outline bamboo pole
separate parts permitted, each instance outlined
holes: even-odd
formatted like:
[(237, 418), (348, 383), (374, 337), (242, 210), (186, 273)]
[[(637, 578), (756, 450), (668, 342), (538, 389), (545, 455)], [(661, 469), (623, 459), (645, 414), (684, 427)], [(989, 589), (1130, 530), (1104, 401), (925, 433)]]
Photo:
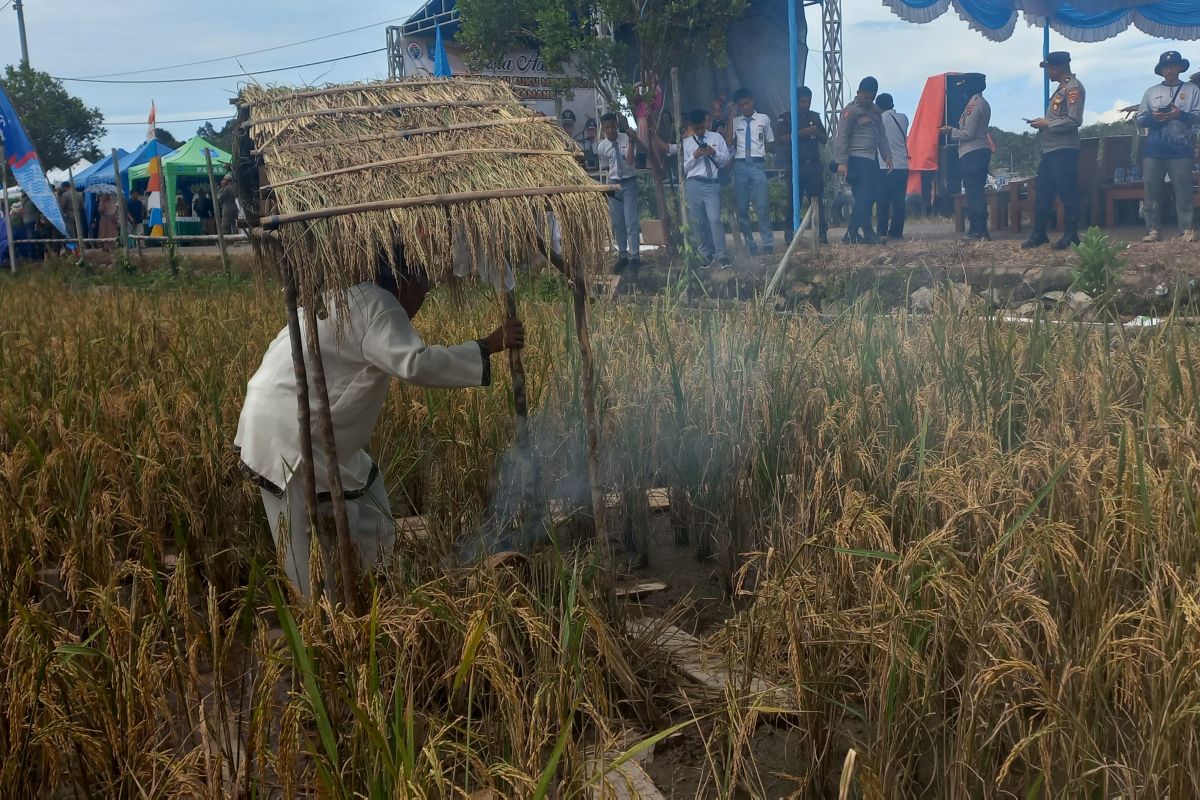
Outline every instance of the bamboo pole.
[[(311, 430), (311, 409), (309, 397), (309, 385), (304, 354), (304, 348), (297, 307), (297, 288), (294, 274), (286, 262), (280, 249), (278, 253), (278, 264), (285, 291), (285, 302), (287, 313), (287, 324), (294, 371), (297, 383), (297, 417), (299, 426), (301, 483), (311, 541), (318, 541), (317, 495)], [(305, 553), (306, 561), (310, 554)]]
[[(210, 200), (214, 217), (216, 217), (218, 196), (214, 172), (209, 148), (205, 147), (204, 151), (208, 181), (210, 189)], [(216, 228), (218, 245), (225, 275), (229, 276), (232, 272), (221, 224), (218, 221)]]
[(346, 502), (336, 447), (327, 382), (325, 376), (318, 329), (318, 299), (314, 298), (311, 307), (305, 308), (304, 318), (308, 341), (307, 349), (313, 372), (313, 383), (318, 399), (317, 426), (326, 458), (326, 467), (336, 532), (336, 540), (343, 599), (349, 611), (357, 616), (361, 611), (357, 588), (357, 558), (350, 535)]
[[(515, 422), (516, 446), (521, 473), (521, 515), (527, 515), (537, 506), (537, 495), (540, 485), (540, 473), (531, 438), (528, 416), (528, 402), (526, 376), (523, 364), (521, 349), (511, 348), (507, 350), (512, 384), (512, 388), (516, 417)], [(508, 289), (504, 294), (506, 314), (506, 319), (510, 321), (518, 319), (515, 289)]]
[(263, 189), (276, 189), (302, 182), (373, 169), (460, 156), (474, 156), (482, 154), (492, 154), (522, 156), (544, 155), (549, 156), (564, 156), (574, 159), (575, 155), (568, 150), (516, 150), (501, 148), (471, 148), (408, 156), (365, 164), (346, 167), (283, 180), (263, 186)]
[(575, 326), (579, 346), (582, 377), (582, 397), (584, 406), (587, 462), (598, 556), (605, 574), (604, 581), (608, 582), (612, 566), (612, 557), (605, 519), (605, 505), (599, 461), (599, 429), (595, 396), (595, 370), (588, 323), (586, 279), (577, 265), (572, 271), (571, 279), (573, 284)]
[[(320, 147), (330, 147), (335, 145), (367, 143), (422, 135), (475, 129), (513, 124), (556, 122), (557, 117), (540, 117), (534, 116), (456, 123), (445, 126), (401, 130), (365, 136), (357, 136), (299, 142), (272, 148), (273, 154)], [(251, 156), (264, 155), (266, 148), (259, 148), (251, 151)]]
[(128, 261), (129, 232), (128, 228), (127, 209), (124, 192), (120, 176), (119, 160), (117, 151), (114, 147), (111, 152), (111, 158), (114, 175), (114, 183), (116, 190), (119, 220), (119, 242), (125, 261)]
[[(16, 274), (15, 244), (11, 218), (12, 209), (8, 197), (7, 164), (0, 158), (0, 186), (2, 186), (5, 224), (7, 236), (10, 272)], [(27, 198), (26, 202), (33, 202)]]
[(440, 205), (483, 200), (541, 196), (579, 192), (608, 192), (614, 190), (614, 185), (587, 184), (576, 186), (540, 187), (477, 191), (392, 199), (318, 209), (290, 214), (264, 216), (260, 219), (263, 230), (274, 230), (287, 223), (301, 222), (359, 213), (431, 205)]
[(810, 203), (809, 208), (799, 226), (795, 232), (773, 276), (766, 287), (762, 298), (764, 303), (772, 296), (785, 271), (787, 265), (805, 230), (813, 228), (814, 251), (817, 240), (817, 234), (815, 230), (815, 223), (816, 209), (819, 202), (814, 198)]
[(84, 258), (84, 235), (81, 212), (79, 206), (79, 195), (75, 190), (73, 174), (73, 170), (68, 169), (69, 185), (69, 191), (71, 199), (73, 217), (75, 224), (76, 240), (79, 252), (78, 253), (80, 259)]
[(672, 66), (671, 73), (672, 103), (675, 119), (675, 137), (680, 146), (676, 156), (677, 170), (677, 201), (681, 230), (687, 217), (685, 209), (685, 178), (684, 161), (682, 149), (682, 124), (680, 100), (679, 77), (678, 67)]
[[(275, 98), (271, 98), (269, 102), (274, 103), (297, 99), (301, 99), (351, 93), (358, 91), (375, 92), (388, 89), (441, 84), (447, 83), (447, 79), (429, 79), (394, 81), (365, 84), (356, 84), (337, 86), (314, 90), (292, 93)], [(455, 85), (465, 85), (494, 86), (499, 80), (466, 79), (454, 78)], [(253, 104), (241, 102), (239, 98), (230, 98), (230, 104), (235, 105), (239, 108), (252, 108)]]
[(308, 110), (275, 115), (248, 120), (239, 124), (243, 130), (262, 124), (312, 117), (378, 113), (407, 110), (454, 108), (485, 108), (506, 105), (514, 107), (521, 105), (517, 99), (498, 98), (489, 100), (456, 101), (442, 102), (422, 102), (379, 105), (350, 106)]

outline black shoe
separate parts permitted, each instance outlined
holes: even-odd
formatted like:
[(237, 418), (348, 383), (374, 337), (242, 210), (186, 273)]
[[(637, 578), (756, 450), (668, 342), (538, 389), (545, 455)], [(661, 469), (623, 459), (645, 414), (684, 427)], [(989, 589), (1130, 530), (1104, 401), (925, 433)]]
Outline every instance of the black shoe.
[(1074, 234), (1064, 234), (1064, 236), (1053, 245), (1053, 249), (1060, 251), (1069, 249), (1072, 245), (1076, 245), (1080, 243), (1078, 236)]
[(968, 233), (961, 237), (961, 241), (967, 242), (980, 241), (991, 241), (991, 236), (987, 231), (980, 233), (973, 233), (975, 232)]
[(1039, 232), (1035, 231), (1026, 241), (1021, 244), (1021, 249), (1034, 249), (1049, 243), (1049, 239), (1044, 232)]
[(764, 246), (762, 250), (763, 254), (769, 256), (773, 256), (775, 252), (774, 246)]
[(859, 237), (857, 243), (869, 246), (878, 246), (882, 243), (879, 237), (872, 233), (868, 232)]
[(637, 277), (639, 273), (642, 263), (640, 258), (632, 258), (629, 264), (630, 273), (632, 277)]
[(629, 258), (625, 255), (621, 255), (612, 268), (612, 273), (616, 275), (620, 275), (630, 263)]
[(727, 269), (732, 268), (733, 264), (729, 258), (722, 258), (718, 261), (721, 267)]
[(818, 239), (818, 243), (824, 245), (828, 245), (829, 243), (828, 237), (826, 233), (821, 233)]

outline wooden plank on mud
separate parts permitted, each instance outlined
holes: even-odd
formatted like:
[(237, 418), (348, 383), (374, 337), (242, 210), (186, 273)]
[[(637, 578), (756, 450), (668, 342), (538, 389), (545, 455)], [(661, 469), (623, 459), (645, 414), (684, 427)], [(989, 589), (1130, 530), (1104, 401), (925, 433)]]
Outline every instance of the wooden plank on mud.
[[(672, 625), (665, 625), (659, 621), (647, 617), (628, 621), (627, 628), (631, 635), (642, 636), (654, 632), (653, 644), (666, 651), (672, 664), (692, 680), (718, 692), (724, 691), (732, 676), (728, 670), (712, 658), (705, 658), (703, 643), (694, 636)], [(752, 677), (747, 690), (753, 694), (773, 693), (771, 686), (758, 677)]]
[(667, 800), (635, 759), (631, 759), (612, 769), (607, 769), (607, 765), (615, 761), (618, 755), (610, 753), (603, 759), (594, 756), (590, 759), (589, 774), (601, 773), (595, 785), (589, 786), (589, 796), (595, 800)]
[(661, 581), (640, 581), (640, 582), (625, 584), (618, 584), (615, 588), (615, 593), (618, 598), (625, 599), (637, 599), (648, 594), (666, 590), (669, 586)]

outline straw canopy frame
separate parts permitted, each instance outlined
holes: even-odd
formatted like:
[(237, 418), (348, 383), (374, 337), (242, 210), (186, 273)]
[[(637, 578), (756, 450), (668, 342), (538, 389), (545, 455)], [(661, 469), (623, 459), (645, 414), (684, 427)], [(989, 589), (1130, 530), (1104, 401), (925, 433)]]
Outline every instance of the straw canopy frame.
[(314, 90), (247, 85), (238, 99), (237, 176), (239, 195), (251, 227), (276, 229), (302, 305), (317, 296), (375, 278), (379, 255), (403, 250), (408, 266), (424, 269), (433, 282), (451, 275), (456, 242), (469, 248), (472, 265), (519, 263), (548, 243), (549, 211), (560, 226), (562, 258), (577, 271), (596, 267), (609, 242), (606, 187), (596, 184), (577, 161), (575, 144), (552, 118), (540, 117), (521, 105), (507, 84), (494, 80), (452, 78), (350, 84)]

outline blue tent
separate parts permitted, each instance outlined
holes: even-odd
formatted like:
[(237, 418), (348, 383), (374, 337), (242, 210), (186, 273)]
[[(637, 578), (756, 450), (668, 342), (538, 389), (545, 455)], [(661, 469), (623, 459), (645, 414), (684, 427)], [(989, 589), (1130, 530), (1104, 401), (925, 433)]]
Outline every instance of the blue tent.
[[(107, 174), (109, 177), (108, 183), (112, 183), (112, 153), (79, 173), (74, 175), (74, 185), (77, 190), (83, 190), (88, 184), (88, 179), (92, 176), (99, 174)], [(126, 150), (119, 148), (117, 149), (118, 159), (128, 154)]]
[[(173, 149), (155, 140), (151, 140), (144, 143), (132, 152), (122, 155), (118, 160), (118, 169), (120, 173), (121, 185), (123, 191), (128, 195), (129, 185), (128, 173), (130, 169), (149, 161), (155, 156), (164, 157), (173, 153)], [(110, 161), (106, 170), (94, 172), (88, 177), (88, 184), (92, 185), (100, 183), (114, 184), (114, 176)]]
[(994, 41), (1004, 41), (1012, 35), (1019, 14), (1023, 14), (1029, 23), (1050, 28), (1067, 39), (1079, 42), (1096, 42), (1116, 36), (1132, 25), (1146, 34), (1160, 38), (1183, 40), (1200, 39), (1200, 0), (1075, 0), (1069, 3), (1062, 0), (883, 0), (884, 4), (904, 20), (916, 23), (930, 22), (953, 7), (959, 16), (982, 35)]

